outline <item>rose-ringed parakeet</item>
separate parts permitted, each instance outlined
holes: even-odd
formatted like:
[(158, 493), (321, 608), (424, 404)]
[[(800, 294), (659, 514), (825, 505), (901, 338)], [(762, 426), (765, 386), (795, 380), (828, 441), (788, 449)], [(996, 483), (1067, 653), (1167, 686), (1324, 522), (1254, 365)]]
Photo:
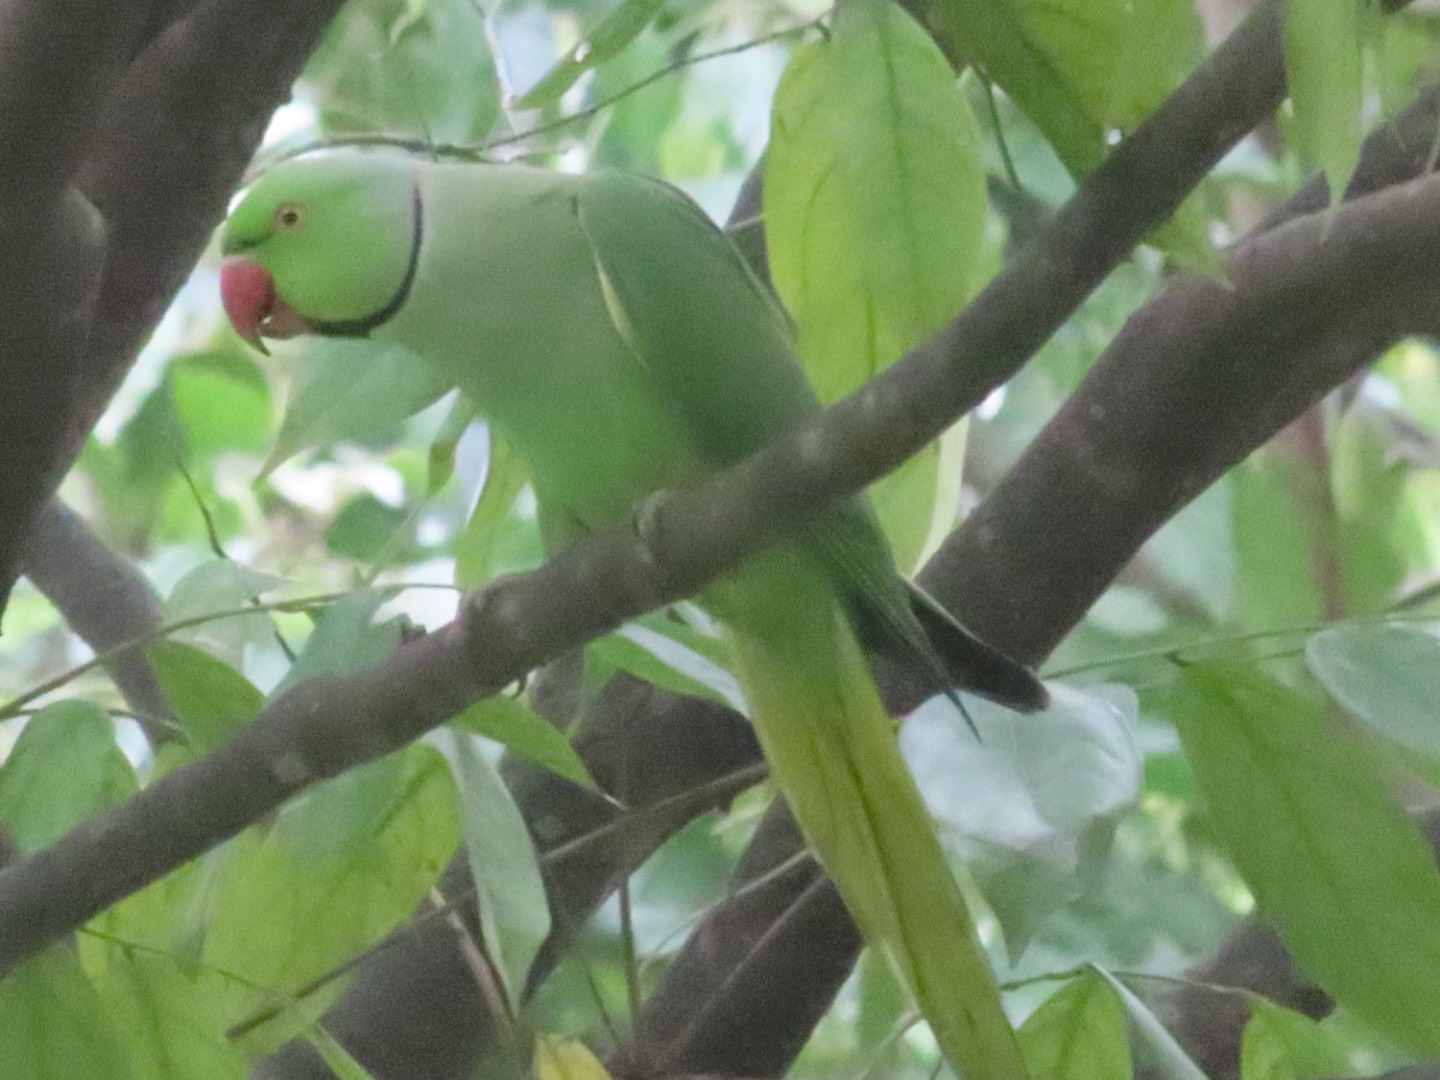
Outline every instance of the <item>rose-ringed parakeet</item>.
[[(344, 149), (287, 161), (261, 176), (234, 210), (223, 232), (222, 298), (232, 322), (245, 340), (312, 334), (397, 341), (443, 371), (526, 461), (538, 499), (545, 543), (551, 550), (626, 515), (653, 490), (690, 483), (742, 458), (821, 408), (796, 361), (786, 317), (725, 236), (683, 194), (656, 180), (617, 171), (576, 176), (521, 166), (437, 162)], [(925, 1012), (949, 1061), (969, 1077), (1025, 1075), (986, 962), (872, 680), (863, 649), (881, 652), (934, 678), (1027, 711), (1044, 705), (1046, 691), (1029, 671), (974, 637), (899, 575), (865, 499), (844, 502), (709, 588), (701, 599), (728, 625), (753, 721), (775, 778), (870, 944), (886, 954)]]

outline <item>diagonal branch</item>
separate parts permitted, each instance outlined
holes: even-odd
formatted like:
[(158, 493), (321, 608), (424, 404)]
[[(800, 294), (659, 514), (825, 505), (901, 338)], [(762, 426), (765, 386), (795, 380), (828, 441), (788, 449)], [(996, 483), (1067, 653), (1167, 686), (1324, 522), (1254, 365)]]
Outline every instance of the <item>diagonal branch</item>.
[(0, 384), (6, 388), (0, 406), (0, 564), (0, 611), (16, 578), (21, 546), (30, 521), (59, 482), (65, 432), (63, 419), (78, 389), (80, 357), (87, 337), (105, 255), (105, 229), (101, 217), (73, 186), (72, 179), (98, 120), (101, 104), (130, 50), (142, 39), (150, 18), (150, 4), (121, 4), (99, 0), (14, 0), (0, 8), (0, 216)]
[[(138, 567), (109, 548), (77, 514), (55, 498), (39, 513), (28, 538), (24, 556), (25, 571), (33, 584), (56, 606), (69, 627), (98, 655), (150, 634), (162, 623), (162, 604), (152, 585)], [(173, 717), (154, 671), (140, 648), (123, 651), (107, 664), (107, 670), (154, 747), (171, 738)]]
[(72, 179), (109, 86), (132, 47), (143, 38), (153, 4), (127, 4), (104, 0), (14, 0), (0, 9), (0, 145), (7, 149), (0, 161), (0, 195), (7, 201), (26, 196), (50, 199)]

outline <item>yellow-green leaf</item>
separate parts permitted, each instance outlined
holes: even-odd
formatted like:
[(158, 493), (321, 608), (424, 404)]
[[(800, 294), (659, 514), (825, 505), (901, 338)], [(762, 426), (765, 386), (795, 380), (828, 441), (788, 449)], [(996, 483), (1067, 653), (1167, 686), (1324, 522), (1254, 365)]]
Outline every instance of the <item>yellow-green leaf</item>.
[(1017, 1035), (1034, 1080), (1131, 1080), (1132, 1070), (1124, 1008), (1111, 987), (1094, 973), (1087, 972), (1072, 980), (1046, 1000), (1025, 1022)]
[(1359, 159), (1362, 130), (1363, 83), (1362, 35), (1363, 11), (1360, 0), (1292, 0), (1286, 13), (1285, 44), (1288, 82), (1294, 111), (1294, 136), (1300, 149), (1318, 163), (1325, 174), (1333, 200), (1342, 193)]
[(1369, 744), (1339, 724), (1323, 705), (1247, 666), (1218, 664), (1187, 665), (1174, 702), (1176, 723), (1220, 835), (1254, 895), (1262, 915), (1278, 929), (1301, 965), (1329, 992), (1360, 1017), (1419, 1052), (1440, 1053), (1440, 881), (1432, 851), (1408, 816), (1392, 801)]
[[(882, 0), (848, 0), (838, 8), (831, 36), (796, 51), (776, 94), (766, 167), (765, 218), (772, 274), (779, 293), (796, 322), (798, 353), (823, 401), (831, 402), (852, 392), (952, 318), (972, 294), (986, 265), (984, 239), (987, 203), (976, 122), (948, 64), (927, 33), (897, 6)], [(918, 556), (931, 531), (933, 506), (954, 501), (937, 495), (937, 453), (932, 446), (887, 482), (895, 490), (879, 502), (882, 523), (905, 564)]]
[(578, 1040), (547, 1037), (542, 1037), (535, 1043), (534, 1068), (537, 1080), (610, 1080), (610, 1075), (592, 1051)]

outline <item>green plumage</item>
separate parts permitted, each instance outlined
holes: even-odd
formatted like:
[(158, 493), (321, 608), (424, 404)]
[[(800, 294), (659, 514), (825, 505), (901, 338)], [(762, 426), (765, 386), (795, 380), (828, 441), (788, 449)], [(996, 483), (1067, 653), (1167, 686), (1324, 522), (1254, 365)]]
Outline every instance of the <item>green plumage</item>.
[[(787, 319), (723, 234), (683, 195), (656, 181), (619, 172), (577, 176), (520, 167), (442, 164), (345, 152), (286, 163), (262, 178), (231, 217), (224, 248), (273, 276), (275, 294), (306, 329), (397, 340), (444, 370), (528, 463), (553, 547), (622, 516), (656, 488), (688, 484), (757, 450), (820, 407), (792, 353)], [(756, 728), (779, 784), (871, 943), (887, 954), (918, 999), (952, 1063), (972, 1077), (1025, 1075), (983, 955), (868, 672), (859, 641), (931, 676), (1028, 709), (1043, 704), (1043, 691), (1029, 673), (971, 636), (899, 578), (869, 506), (858, 497), (823, 515), (789, 543), (756, 557), (704, 597), (732, 629)], [(367, 312), (334, 297), (365, 296)]]

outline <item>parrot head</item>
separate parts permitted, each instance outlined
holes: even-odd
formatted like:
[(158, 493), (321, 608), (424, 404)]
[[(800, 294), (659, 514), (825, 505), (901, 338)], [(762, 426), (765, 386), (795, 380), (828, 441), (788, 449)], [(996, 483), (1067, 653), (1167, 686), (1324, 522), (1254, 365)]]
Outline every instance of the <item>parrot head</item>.
[(365, 336), (397, 311), (405, 299), (416, 270), (421, 238), (421, 211), (413, 160), (355, 151), (333, 151), (285, 161), (266, 172), (247, 191), (226, 222), (222, 235), (221, 295), (224, 307), (238, 334), (264, 352), (263, 337), (284, 338), (309, 333), (337, 336)]

